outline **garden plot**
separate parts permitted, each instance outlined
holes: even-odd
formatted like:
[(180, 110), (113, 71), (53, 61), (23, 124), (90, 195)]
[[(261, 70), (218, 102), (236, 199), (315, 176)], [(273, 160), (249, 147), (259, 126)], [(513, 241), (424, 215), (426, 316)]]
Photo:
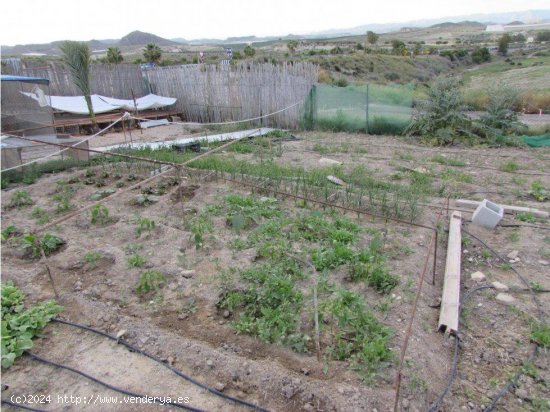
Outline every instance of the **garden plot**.
[[(541, 207), (532, 193), (535, 180), (547, 188), (549, 178), (483, 170), (469, 182), (443, 178), (442, 170), (462, 170), (458, 164), (475, 161), (499, 169), (501, 161), (515, 161), (519, 171), (535, 171), (546, 159), (522, 159), (526, 152), (510, 148), (499, 154), (516, 157), (493, 160), (476, 151), (460, 151), (454, 156), (432, 153), (370, 147), (354, 135), (323, 135), (299, 135), (303, 140), (287, 141), (265, 138), (233, 145), (230, 151), (196, 161), (184, 174), (169, 173), (138, 189), (121, 195), (47, 231), (53, 238), (40, 234), (63, 309), (61, 317), (115, 334), (125, 330), (123, 338), (214, 388), (272, 410), (388, 410), (393, 404), (395, 375), (424, 261), (430, 253), (430, 230), (391, 220), (397, 219), (435, 226), (437, 209), (424, 205), (442, 207), (449, 193), (468, 193), (480, 189), (499, 192), (499, 199)], [(524, 366), (533, 340), (544, 342), (533, 320), (534, 306), (528, 294), (518, 293), (512, 306), (496, 303), (491, 290), (478, 293), (466, 305), (459, 376), (445, 402), (444, 409), (485, 406), (517, 369), (526, 368), (520, 387), (501, 402), (507, 409), (536, 406), (548, 397), (548, 354)], [(2, 254), (4, 281), (11, 280), (26, 293), (29, 303), (55, 297), (42, 261), (22, 235), (66, 213), (150, 176), (153, 168), (142, 163), (109, 162), (37, 178), (34, 183), (4, 192), (2, 226), (6, 230)], [(174, 375), (164, 374), (138, 355), (66, 326), (52, 323), (35, 343), (34, 352), (122, 386), (151, 395), (190, 396), (191, 406), (207, 409), (244, 409), (191, 386)], [(401, 398), (404, 409), (424, 410), (446, 386), (454, 342), (436, 332), (444, 262), (441, 256), (437, 262), (436, 284), (432, 286), (430, 271), (422, 290), (403, 369)], [(543, 262), (549, 259), (550, 242), (547, 232), (523, 226), (488, 231), (466, 226), (504, 255), (515, 248), (521, 261), (512, 264), (540, 290), (550, 287)], [(55, 370), (24, 357), (4, 373), (4, 382), (11, 386), (2, 396), (18, 393), (68, 393), (68, 387), (83, 391), (82, 395), (103, 394), (107, 391), (65, 371)], [(477, 286), (468, 274), (481, 269), (488, 278), (515, 287), (523, 287), (508, 265), (497, 260), (471, 238), (464, 237), (463, 288)], [(133, 153), (181, 163), (193, 155), (142, 151)], [(324, 168), (317, 163), (321, 156), (342, 160), (342, 167)], [(326, 205), (323, 201), (382, 215), (382, 219)], [(497, 178), (489, 181), (491, 174), (509, 182), (518, 177), (515, 190), (503, 191)], [(325, 181), (330, 173), (348, 183), (346, 189)], [(440, 257), (447, 240), (441, 224), (439, 241)], [(550, 303), (546, 295), (539, 296), (545, 310)], [(392, 143), (391, 139), (377, 138), (377, 144)]]

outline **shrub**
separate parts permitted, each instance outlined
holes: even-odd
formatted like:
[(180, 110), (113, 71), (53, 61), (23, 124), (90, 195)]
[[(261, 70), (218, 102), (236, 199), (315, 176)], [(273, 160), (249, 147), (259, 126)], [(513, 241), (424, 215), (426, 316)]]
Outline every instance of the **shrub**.
[(33, 348), (32, 338), (38, 335), (48, 322), (62, 311), (62, 307), (58, 305), (55, 301), (49, 301), (38, 304), (25, 310), (24, 307), (24, 294), (11, 282), (0, 284), (1, 294), (1, 312), (2, 334), (2, 343), (1, 364), (3, 368), (8, 368), (12, 366), (16, 358), (20, 357), (24, 351)]
[(338, 87), (347, 87), (349, 84), (349, 82), (344, 78), (339, 78), (333, 83)]
[(91, 210), (91, 223), (95, 225), (104, 225), (109, 223), (110, 222), (109, 211), (104, 205), (99, 204), (94, 206)]
[(135, 267), (140, 268), (144, 266), (147, 262), (147, 261), (143, 256), (139, 255), (135, 254), (137, 255), (130, 256), (128, 259), (128, 266), (131, 267)]
[(514, 109), (517, 105), (519, 101), (519, 92), (515, 89), (501, 85), (497, 86), (492, 86), (488, 91), (489, 100), (487, 104), (486, 111), (480, 118), (481, 123), (487, 127), (492, 135), (497, 135), (501, 133), (509, 134), (513, 132), (518, 132), (526, 126), (518, 121), (518, 116)]
[(12, 208), (20, 208), (25, 206), (32, 205), (34, 202), (28, 193), (29, 192), (23, 191), (16, 191), (13, 195), (10, 202), (8, 206)]
[(22, 249), (30, 251), (30, 257), (35, 258), (41, 257), (43, 251), (46, 256), (50, 255), (59, 249), (65, 242), (60, 238), (56, 236), (46, 233), (40, 239), (36, 234), (30, 233), (17, 238), (17, 241)]
[(459, 138), (471, 138), (476, 136), (472, 133), (472, 123), (465, 113), (466, 108), (464, 104), (462, 96), (459, 89), (459, 84), (456, 79), (446, 78), (438, 78), (430, 88), (428, 92), (428, 99), (419, 103), (419, 108), (418, 113), (413, 119), (406, 132), (411, 135), (418, 135), (433, 138), (438, 144), (447, 145), (452, 144)]
[(100, 252), (94, 251), (90, 251), (85, 254), (84, 259), (87, 264), (88, 264), (90, 269), (92, 269), (96, 268), (98, 263), (101, 259), (103, 256)]
[(490, 61), (491, 57), (490, 53), (488, 48), (484, 47), (476, 47), (472, 53), (472, 59), (473, 63), (478, 64)]
[(162, 285), (166, 283), (166, 278), (161, 272), (154, 270), (149, 270), (142, 273), (135, 291), (139, 294), (143, 294), (147, 293), (151, 291), (157, 291)]

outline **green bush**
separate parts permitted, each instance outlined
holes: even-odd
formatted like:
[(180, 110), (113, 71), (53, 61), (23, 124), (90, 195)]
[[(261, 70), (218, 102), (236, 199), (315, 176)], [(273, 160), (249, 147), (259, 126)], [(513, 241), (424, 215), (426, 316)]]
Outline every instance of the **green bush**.
[(166, 278), (161, 272), (154, 270), (149, 270), (142, 273), (139, 280), (138, 285), (136, 288), (136, 292), (141, 295), (153, 291), (157, 291), (162, 285), (166, 283)]
[(47, 257), (59, 249), (65, 242), (59, 237), (46, 233), (40, 238), (35, 234), (29, 233), (15, 239), (23, 250), (29, 250), (31, 258), (38, 258), (42, 256), (42, 250)]
[(32, 338), (39, 334), (49, 321), (60, 313), (63, 309), (54, 301), (49, 301), (38, 304), (25, 310), (24, 305), (25, 295), (11, 282), (0, 284), (1, 294), (1, 364), (3, 368), (8, 368), (12, 366), (16, 358), (20, 357), (25, 351), (33, 347)]

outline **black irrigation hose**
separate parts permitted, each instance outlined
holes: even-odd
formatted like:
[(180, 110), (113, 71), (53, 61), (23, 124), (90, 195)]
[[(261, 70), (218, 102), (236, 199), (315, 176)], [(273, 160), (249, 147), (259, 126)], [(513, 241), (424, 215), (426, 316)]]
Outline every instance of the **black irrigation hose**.
[(33, 408), (25, 405), (23, 404), (15, 403), (6, 399), (2, 399), (1, 402), (1, 404), (8, 405), (17, 408), (29, 411), (36, 412), (46, 412), (45, 410)]
[[(71, 367), (64, 365), (48, 360), (30, 352), (24, 352), (34, 360), (41, 362), (48, 365), (67, 370), (82, 376), (92, 381), (113, 391), (129, 396), (137, 398), (146, 398), (146, 395), (141, 394), (133, 392), (113, 386), (81, 371)], [(162, 405), (168, 405), (172, 406), (189, 411), (194, 412), (204, 412), (203, 410), (191, 407), (181, 403), (169, 401), (162, 403)]]
[[(455, 343), (453, 359), (451, 371), (448, 381), (447, 385), (435, 401), (429, 406), (428, 412), (436, 412), (440, 406), (451, 387), (457, 375), (460, 335), (458, 330), (455, 337)], [(494, 287), (490, 285), (484, 285), (471, 290), (465, 295), (460, 305), (459, 313), (461, 313), (465, 304), (470, 298), (475, 293), (482, 290), (487, 289), (493, 289)]]
[[(455, 349), (453, 357), (453, 362), (447, 386), (445, 388), (434, 403), (429, 407), (428, 412), (433, 412), (437, 411), (444, 398), (450, 389), (456, 377), (458, 364), (459, 342), (459, 335), (457, 330), (457, 335), (455, 341)], [(514, 376), (497, 394), (493, 399), (488, 407), (484, 409), (484, 412), (492, 412), (499, 400), (507, 394), (512, 387), (516, 386), (517, 382), (522, 374), (521, 368)], [(539, 321), (543, 320), (543, 312), (539, 301), (536, 295), (536, 292), (546, 293), (549, 290), (534, 290), (527, 281), (515, 268), (510, 267), (527, 287), (526, 289), (514, 290), (523, 292), (528, 291), (531, 295), (537, 307)], [(495, 256), (505, 263), (507, 263), (506, 259), (501, 256), (485, 242), (478, 237), (470, 233), (466, 229), (462, 228), (463, 232), (477, 240)], [(465, 295), (460, 307), (460, 311), (462, 311), (464, 303), (476, 292), (484, 289), (495, 288), (490, 285), (484, 285), (471, 290)], [(532, 362), (538, 354), (538, 345), (535, 344), (534, 350), (528, 358), (523, 364), (527, 362)]]
[(269, 412), (269, 411), (253, 403), (230, 396), (196, 380), (168, 364), (164, 362), (159, 358), (140, 349), (123, 340), (117, 338), (107, 333), (87, 326), (74, 323), (57, 318), (53, 318), (52, 321), (71, 326), (85, 330), (107, 338), (125, 346), (131, 351), (138, 353), (151, 359), (172, 371), (178, 376), (211, 393), (222, 398), (253, 409), (262, 412)]

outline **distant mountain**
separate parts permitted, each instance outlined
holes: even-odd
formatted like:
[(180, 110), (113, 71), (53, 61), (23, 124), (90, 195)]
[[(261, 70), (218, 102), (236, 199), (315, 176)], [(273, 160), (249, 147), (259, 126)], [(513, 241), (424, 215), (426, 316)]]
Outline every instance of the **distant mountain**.
[(179, 43), (157, 36), (153, 34), (139, 31), (134, 31), (121, 38), (116, 44), (119, 46), (138, 46), (145, 45), (149, 43), (153, 43), (159, 46), (167, 46), (178, 45)]
[(468, 27), (481, 28), (479, 29), (485, 28), (485, 24), (473, 21), (463, 21), (459, 22), (446, 22), (433, 25), (428, 28), (442, 28), (440, 29), (459, 27), (457, 26), (464, 27)]

